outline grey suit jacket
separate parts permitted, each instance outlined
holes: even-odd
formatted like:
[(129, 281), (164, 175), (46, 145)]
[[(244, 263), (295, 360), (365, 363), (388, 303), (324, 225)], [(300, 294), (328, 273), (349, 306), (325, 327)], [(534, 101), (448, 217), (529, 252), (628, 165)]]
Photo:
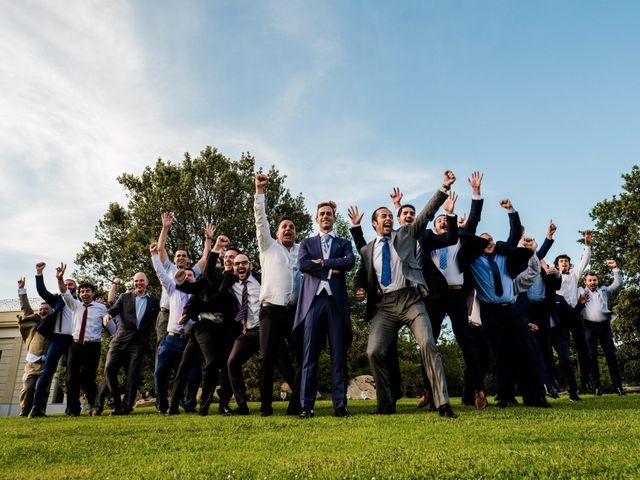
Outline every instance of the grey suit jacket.
[[(399, 228), (391, 233), (391, 242), (401, 261), (403, 276), (410, 282), (419, 288), (423, 297), (429, 293), (422, 271), (422, 266), (416, 258), (416, 244), (428, 222), (434, 218), (435, 214), (448, 197), (446, 193), (438, 190), (416, 217), (413, 223)], [(355, 289), (364, 288), (367, 292), (367, 306), (364, 320), (370, 319), (374, 313), (374, 308), (378, 301), (381, 291), (373, 264), (373, 254), (375, 239), (360, 250), (362, 260), (355, 281)]]

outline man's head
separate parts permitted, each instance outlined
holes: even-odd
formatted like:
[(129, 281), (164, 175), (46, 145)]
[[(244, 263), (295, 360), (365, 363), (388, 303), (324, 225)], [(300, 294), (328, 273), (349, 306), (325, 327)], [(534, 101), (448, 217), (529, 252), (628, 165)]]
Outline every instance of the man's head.
[(405, 204), (400, 207), (398, 211), (398, 221), (401, 226), (408, 225), (412, 224), (415, 219), (415, 207), (409, 204)]
[(246, 280), (251, 274), (252, 266), (248, 258), (245, 254), (238, 254), (233, 261), (233, 266), (234, 274), (238, 277), (240, 281)]
[(190, 260), (186, 251), (184, 250), (177, 250), (175, 253), (174, 258), (174, 262), (177, 267), (182, 268), (186, 267), (189, 264)]
[(280, 222), (276, 231), (276, 237), (285, 247), (290, 248), (294, 245), (296, 236), (296, 228), (293, 220), (289, 217), (283, 217)]
[(79, 297), (81, 301), (85, 304), (89, 304), (94, 300), (96, 288), (95, 286), (89, 283), (81, 283), (78, 287)]
[(72, 295), (75, 295), (77, 290), (77, 284), (74, 280), (69, 278), (64, 280), (64, 283), (68, 290)]
[(448, 229), (447, 216), (443, 214), (436, 216), (434, 223), (435, 230), (438, 235), (445, 234), (447, 233)]
[(333, 228), (336, 221), (336, 205), (333, 201), (318, 203), (316, 217), (316, 222), (319, 226), (321, 232), (326, 233), (330, 232)]
[(564, 254), (557, 256), (554, 261), (554, 265), (560, 272), (561, 273), (568, 273), (571, 267), (571, 261), (570, 257), (565, 254)]
[(38, 315), (42, 320), (50, 314), (52, 310), (50, 306), (46, 302), (42, 302), (39, 307), (38, 314)]
[(485, 248), (483, 253), (489, 255), (493, 254), (495, 250), (495, 243), (492, 236), (488, 233), (483, 233), (479, 236), (489, 241), (489, 243), (486, 248)]
[(183, 268), (185, 269), (180, 269), (180, 270), (185, 272), (185, 275), (184, 282), (193, 283), (196, 281), (195, 271), (191, 268)]
[(593, 272), (587, 272), (584, 276), (584, 282), (585, 286), (589, 291), (594, 292), (598, 287), (598, 279), (597, 275)]
[(388, 208), (384, 207), (378, 207), (372, 214), (372, 225), (378, 236), (390, 236), (393, 229), (393, 214)]
[(224, 254), (223, 261), (223, 268), (228, 271), (233, 270), (233, 263), (235, 258), (238, 254), (238, 250), (234, 248), (227, 248), (227, 249)]
[(133, 284), (135, 293), (139, 296), (143, 296), (146, 292), (148, 285), (148, 280), (146, 276), (143, 272), (139, 272), (134, 275), (133, 280)]

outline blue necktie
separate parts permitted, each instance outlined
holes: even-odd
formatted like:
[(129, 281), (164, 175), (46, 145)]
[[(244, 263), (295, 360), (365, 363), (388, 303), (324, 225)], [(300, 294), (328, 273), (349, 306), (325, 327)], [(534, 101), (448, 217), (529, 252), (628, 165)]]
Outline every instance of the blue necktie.
[(445, 247), (446, 248), (441, 248), (439, 251), (439, 268), (444, 271), (447, 267), (447, 248)]
[(383, 243), (382, 248), (382, 262), (381, 283), (384, 288), (391, 284), (391, 271), (390, 252), (390, 248), (388, 243), (389, 237), (383, 237), (382, 240)]

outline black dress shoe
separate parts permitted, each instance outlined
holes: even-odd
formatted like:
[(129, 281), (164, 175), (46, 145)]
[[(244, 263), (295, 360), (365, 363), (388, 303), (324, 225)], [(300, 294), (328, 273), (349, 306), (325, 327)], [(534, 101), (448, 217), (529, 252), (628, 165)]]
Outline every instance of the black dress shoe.
[(338, 407), (334, 412), (334, 416), (339, 418), (343, 418), (350, 417), (350, 414), (346, 408), (347, 407)]
[(623, 396), (627, 394), (626, 393), (623, 387), (616, 387), (615, 391), (619, 396)]
[(507, 401), (499, 400), (496, 402), (496, 406), (499, 408), (503, 409), (508, 407), (509, 405), (509, 403)]
[(245, 416), (250, 414), (250, 412), (247, 405), (245, 404), (240, 404), (236, 409), (232, 410), (233, 417), (234, 416)]
[(218, 412), (222, 415), (229, 416), (233, 415), (233, 413), (229, 406), (227, 405), (222, 406), (222, 405), (218, 407)]
[(600, 387), (595, 387), (593, 391), (594, 395), (597, 396), (602, 396), (603, 394), (603, 393)]
[(559, 397), (559, 395), (555, 388), (549, 384), (548, 383), (545, 387), (546, 395), (550, 397), (551, 398), (558, 399)]
[(569, 393), (569, 397), (570, 401), (582, 401), (582, 399), (578, 394), (577, 392), (571, 392), (573, 393)]
[(388, 406), (386, 407), (380, 407), (372, 411), (367, 412), (370, 415), (392, 415), (396, 413), (396, 407), (394, 406)]
[(438, 412), (441, 417), (450, 418), (457, 418), (457, 416), (454, 412), (450, 404), (446, 403), (438, 407)]
[(48, 416), (45, 413), (44, 409), (33, 406), (31, 410), (28, 415), (28, 418), (37, 418), (44, 417)]
[[(180, 413), (179, 409), (177, 409), (171, 408), (167, 410), (165, 414), (167, 416), (172, 416), (179, 415)], [(115, 411), (110, 414), (112, 415), (121, 415), (121, 413), (115, 413)]]
[(286, 411), (286, 415), (291, 416), (298, 416), (301, 412), (301, 406), (299, 400), (290, 400)]
[(552, 408), (551, 404), (549, 404), (545, 397), (542, 397), (537, 399), (531, 400), (524, 402), (525, 406), (535, 407), (540, 408)]
[(300, 412), (299, 417), (301, 419), (309, 419), (313, 417), (314, 415), (314, 411), (311, 409), (304, 407), (303, 407)]
[(263, 407), (265, 408), (261, 408), (260, 413), (262, 417), (268, 417), (273, 415), (273, 408), (271, 407)]

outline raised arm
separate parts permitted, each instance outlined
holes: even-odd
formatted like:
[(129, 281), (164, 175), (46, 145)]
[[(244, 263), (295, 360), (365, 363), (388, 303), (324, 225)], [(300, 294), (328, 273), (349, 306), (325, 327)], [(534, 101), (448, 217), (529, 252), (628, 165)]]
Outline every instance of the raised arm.
[(68, 290), (64, 282), (64, 276), (67, 266), (61, 262), (60, 267), (56, 267), (56, 277), (61, 295), (66, 305), (70, 310), (75, 311), (77, 308), (79, 302), (75, 300), (71, 294)]
[(200, 272), (204, 271), (211, 249), (212, 245), (212, 241), (216, 230), (215, 226), (211, 224), (208, 224), (205, 226), (204, 233), (205, 238), (204, 243), (203, 252), (201, 257), (196, 264)]
[(578, 279), (582, 278), (582, 277), (588, 266), (590, 261), (591, 255), (592, 231), (584, 231), (584, 247), (582, 255), (579, 263), (577, 268), (575, 269), (575, 273)]
[(117, 291), (122, 282), (120, 278), (116, 277), (112, 280), (112, 284), (109, 290), (107, 298), (107, 302), (109, 305), (113, 305), (116, 300), (117, 295)]
[(615, 260), (607, 260), (607, 265), (612, 271), (613, 275), (613, 279), (612, 283), (608, 286), (604, 287), (608, 294), (613, 294), (622, 287), (623, 281), (622, 273), (620, 269), (619, 269)]
[(475, 235), (476, 233), (477, 227), (481, 219), (481, 214), (484, 200), (481, 197), (481, 185), (483, 178), (483, 174), (475, 170), (468, 179), (468, 182), (472, 189), (472, 198), (470, 211), (468, 219), (464, 226), (460, 231), (461, 234)]
[[(521, 292), (530, 288), (535, 282), (540, 273), (540, 262), (536, 255), (532, 255), (529, 259), (527, 267), (524, 271), (517, 275), (514, 281), (515, 282), (516, 292)], [(537, 249), (537, 243), (533, 238), (525, 237), (523, 241), (524, 248), (528, 248), (534, 251)]]
[(25, 287), (26, 279), (23, 277), (17, 281), (18, 287), (18, 292), (20, 305), (22, 312), (23, 316), (26, 317), (32, 315), (34, 312), (30, 305)]
[(443, 183), (439, 190), (437, 190), (430, 200), (416, 217), (413, 223), (401, 228), (407, 228), (411, 236), (415, 238), (419, 238), (427, 223), (434, 218), (435, 214), (443, 203), (448, 199), (448, 192), (456, 179), (455, 174), (450, 170), (444, 171), (443, 179)]
[(53, 308), (56, 308), (57, 299), (55, 295), (47, 290), (45, 286), (42, 273), (46, 266), (46, 262), (40, 262), (36, 264), (36, 289), (39, 296)]
[(554, 220), (550, 220), (549, 226), (544, 240), (542, 246), (537, 250), (536, 254), (539, 260), (544, 259), (554, 242), (553, 236), (557, 228), (553, 221)]
[(510, 226), (509, 236), (507, 240), (506, 239), (506, 244), (516, 248), (522, 236), (522, 227), (518, 212), (515, 211), (511, 202), (508, 198), (500, 201), (500, 206), (506, 209), (508, 213), (509, 220)]
[(270, 228), (266, 212), (266, 201), (264, 191), (265, 186), (268, 184), (268, 176), (262, 173), (257, 173), (255, 177), (254, 213), (256, 229), (256, 235), (260, 252), (264, 252), (270, 245), (276, 241), (271, 235)]
[(166, 249), (166, 243), (169, 230), (172, 224), (172, 215), (168, 212), (163, 212), (162, 217), (162, 227), (157, 242), (157, 249), (161, 264), (164, 264), (168, 259), (168, 255)]
[(361, 220), (363, 216), (363, 212), (359, 212), (357, 207), (350, 206), (347, 212), (352, 224), (350, 229), (350, 233), (354, 241), (357, 250), (360, 251), (360, 249), (366, 245), (366, 240), (365, 240), (361, 225)]
[(153, 266), (156, 274), (162, 286), (166, 289), (169, 294), (175, 290), (175, 280), (170, 277), (165, 270), (159, 255), (158, 245), (155, 242), (150, 244), (150, 250), (152, 261)]

